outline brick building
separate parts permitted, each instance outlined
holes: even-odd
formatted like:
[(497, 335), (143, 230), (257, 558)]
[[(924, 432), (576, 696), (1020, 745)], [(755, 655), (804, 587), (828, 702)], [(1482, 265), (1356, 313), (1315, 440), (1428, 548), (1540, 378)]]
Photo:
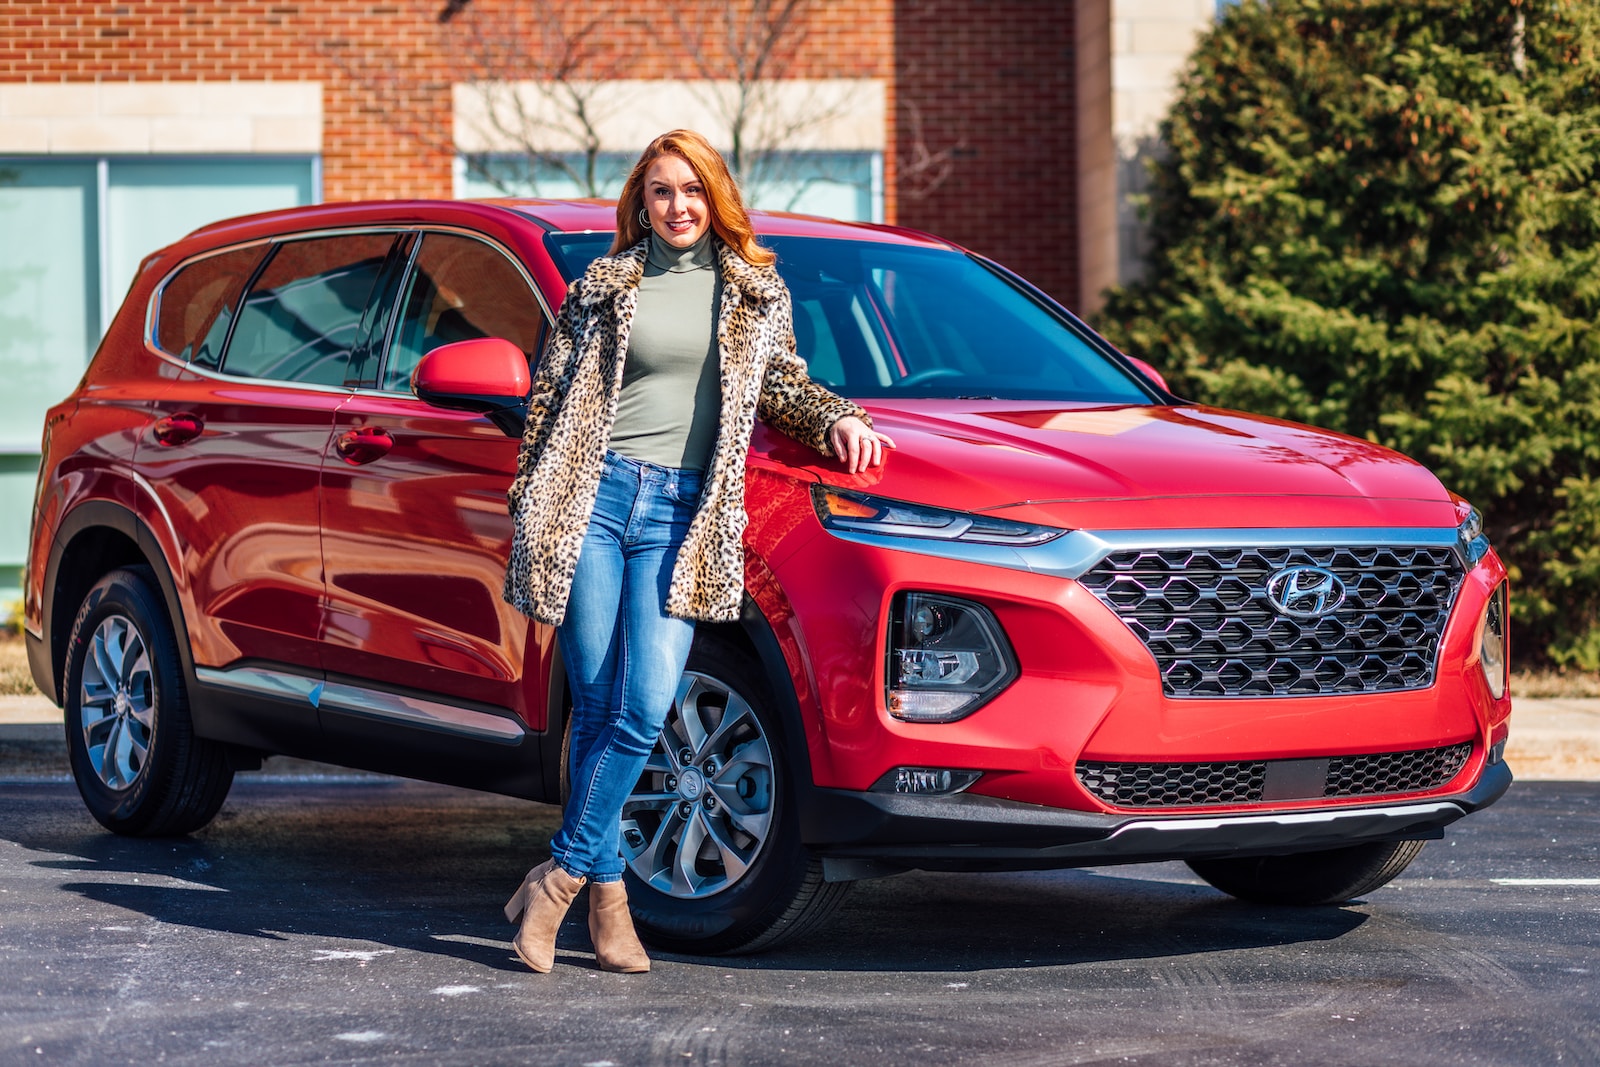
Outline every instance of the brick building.
[[(1136, 261), (1137, 229), (1126, 200), (1193, 35), (1213, 18), (1216, 0), (809, 0), (769, 50), (759, 46), (761, 0), (667, 0), (651, 7), (609, 0), (83, 0), (7, 0), (0, 8), (0, 362), (10, 387), (0, 402), (0, 600), (18, 589), (43, 408), (70, 390), (144, 253), (214, 218), (317, 200), (492, 195), (505, 186), (552, 195), (583, 194), (584, 137), (573, 134), (574, 91), (587, 110), (600, 193), (609, 192), (648, 136), (674, 125), (693, 125), (728, 147), (737, 103), (748, 103), (746, 190), (757, 205), (882, 221), (938, 232), (1015, 268), (1073, 307), (1087, 308)], [(528, 168), (524, 143), (550, 149), (547, 162)], [(739, 77), (757, 58), (760, 78)]]

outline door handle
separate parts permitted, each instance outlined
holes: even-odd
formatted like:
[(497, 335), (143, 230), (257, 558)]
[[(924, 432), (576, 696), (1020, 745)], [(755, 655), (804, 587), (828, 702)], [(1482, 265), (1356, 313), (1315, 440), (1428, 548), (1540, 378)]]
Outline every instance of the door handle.
[(379, 427), (360, 427), (343, 432), (335, 438), (335, 450), (344, 461), (352, 465), (360, 465), (372, 462), (386, 455), (393, 446), (394, 440), (387, 431)]
[(187, 442), (201, 435), (204, 428), (203, 420), (197, 415), (187, 412), (178, 412), (155, 421), (152, 430), (152, 435), (159, 444), (165, 446), (176, 446)]

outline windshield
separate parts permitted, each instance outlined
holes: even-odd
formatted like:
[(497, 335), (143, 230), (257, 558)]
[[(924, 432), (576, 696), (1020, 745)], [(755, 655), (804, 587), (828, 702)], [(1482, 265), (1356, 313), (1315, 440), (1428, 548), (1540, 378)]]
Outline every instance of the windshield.
[[(1153, 395), (1053, 310), (975, 259), (956, 251), (852, 240), (766, 236), (761, 242), (778, 253), (777, 267), (793, 295), (796, 344), (814, 380), (845, 395), (861, 398), (894, 397), (1033, 399), (1111, 404), (1150, 403)], [(547, 235), (558, 266), (570, 280), (610, 247), (611, 234), (572, 233)]]

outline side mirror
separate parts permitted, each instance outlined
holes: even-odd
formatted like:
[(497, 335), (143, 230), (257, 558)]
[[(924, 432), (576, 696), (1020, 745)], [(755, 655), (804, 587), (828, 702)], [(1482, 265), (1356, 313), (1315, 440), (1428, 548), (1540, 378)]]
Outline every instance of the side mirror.
[(1157, 386), (1164, 392), (1171, 393), (1165, 378), (1149, 363), (1137, 357), (1127, 356), (1130, 362), (1150, 381)]
[(437, 407), (478, 412), (486, 415), (509, 436), (520, 436), (526, 416), (526, 403), (531, 384), (527, 358), (515, 344), (501, 338), (476, 338), (443, 345), (426, 354), (413, 371), (410, 388), (417, 397)]

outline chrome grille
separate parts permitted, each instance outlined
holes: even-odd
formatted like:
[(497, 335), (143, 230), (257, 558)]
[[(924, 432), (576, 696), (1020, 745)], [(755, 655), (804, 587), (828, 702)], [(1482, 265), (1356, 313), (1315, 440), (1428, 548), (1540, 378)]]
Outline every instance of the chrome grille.
[[(1424, 688), (1433, 683), (1441, 634), (1464, 571), (1452, 549), (1437, 546), (1333, 546), (1278, 548), (1131, 549), (1112, 552), (1079, 580), (1119, 616), (1151, 651), (1159, 667), (1166, 695), (1177, 697), (1262, 697), (1369, 693)], [(1333, 612), (1321, 618), (1294, 618), (1281, 612), (1268, 597), (1269, 578), (1286, 567), (1318, 567), (1334, 573), (1345, 586), (1346, 597)]]
[[(1408, 793), (1436, 788), (1452, 780), (1465, 764), (1473, 748), (1470, 741), (1451, 746), (1402, 752), (1340, 756), (1317, 760), (1275, 760), (1179, 763), (1078, 762), (1077, 777), (1086, 790), (1108, 805), (1126, 808), (1185, 807)], [(1308, 767), (1316, 774), (1306, 775)]]

